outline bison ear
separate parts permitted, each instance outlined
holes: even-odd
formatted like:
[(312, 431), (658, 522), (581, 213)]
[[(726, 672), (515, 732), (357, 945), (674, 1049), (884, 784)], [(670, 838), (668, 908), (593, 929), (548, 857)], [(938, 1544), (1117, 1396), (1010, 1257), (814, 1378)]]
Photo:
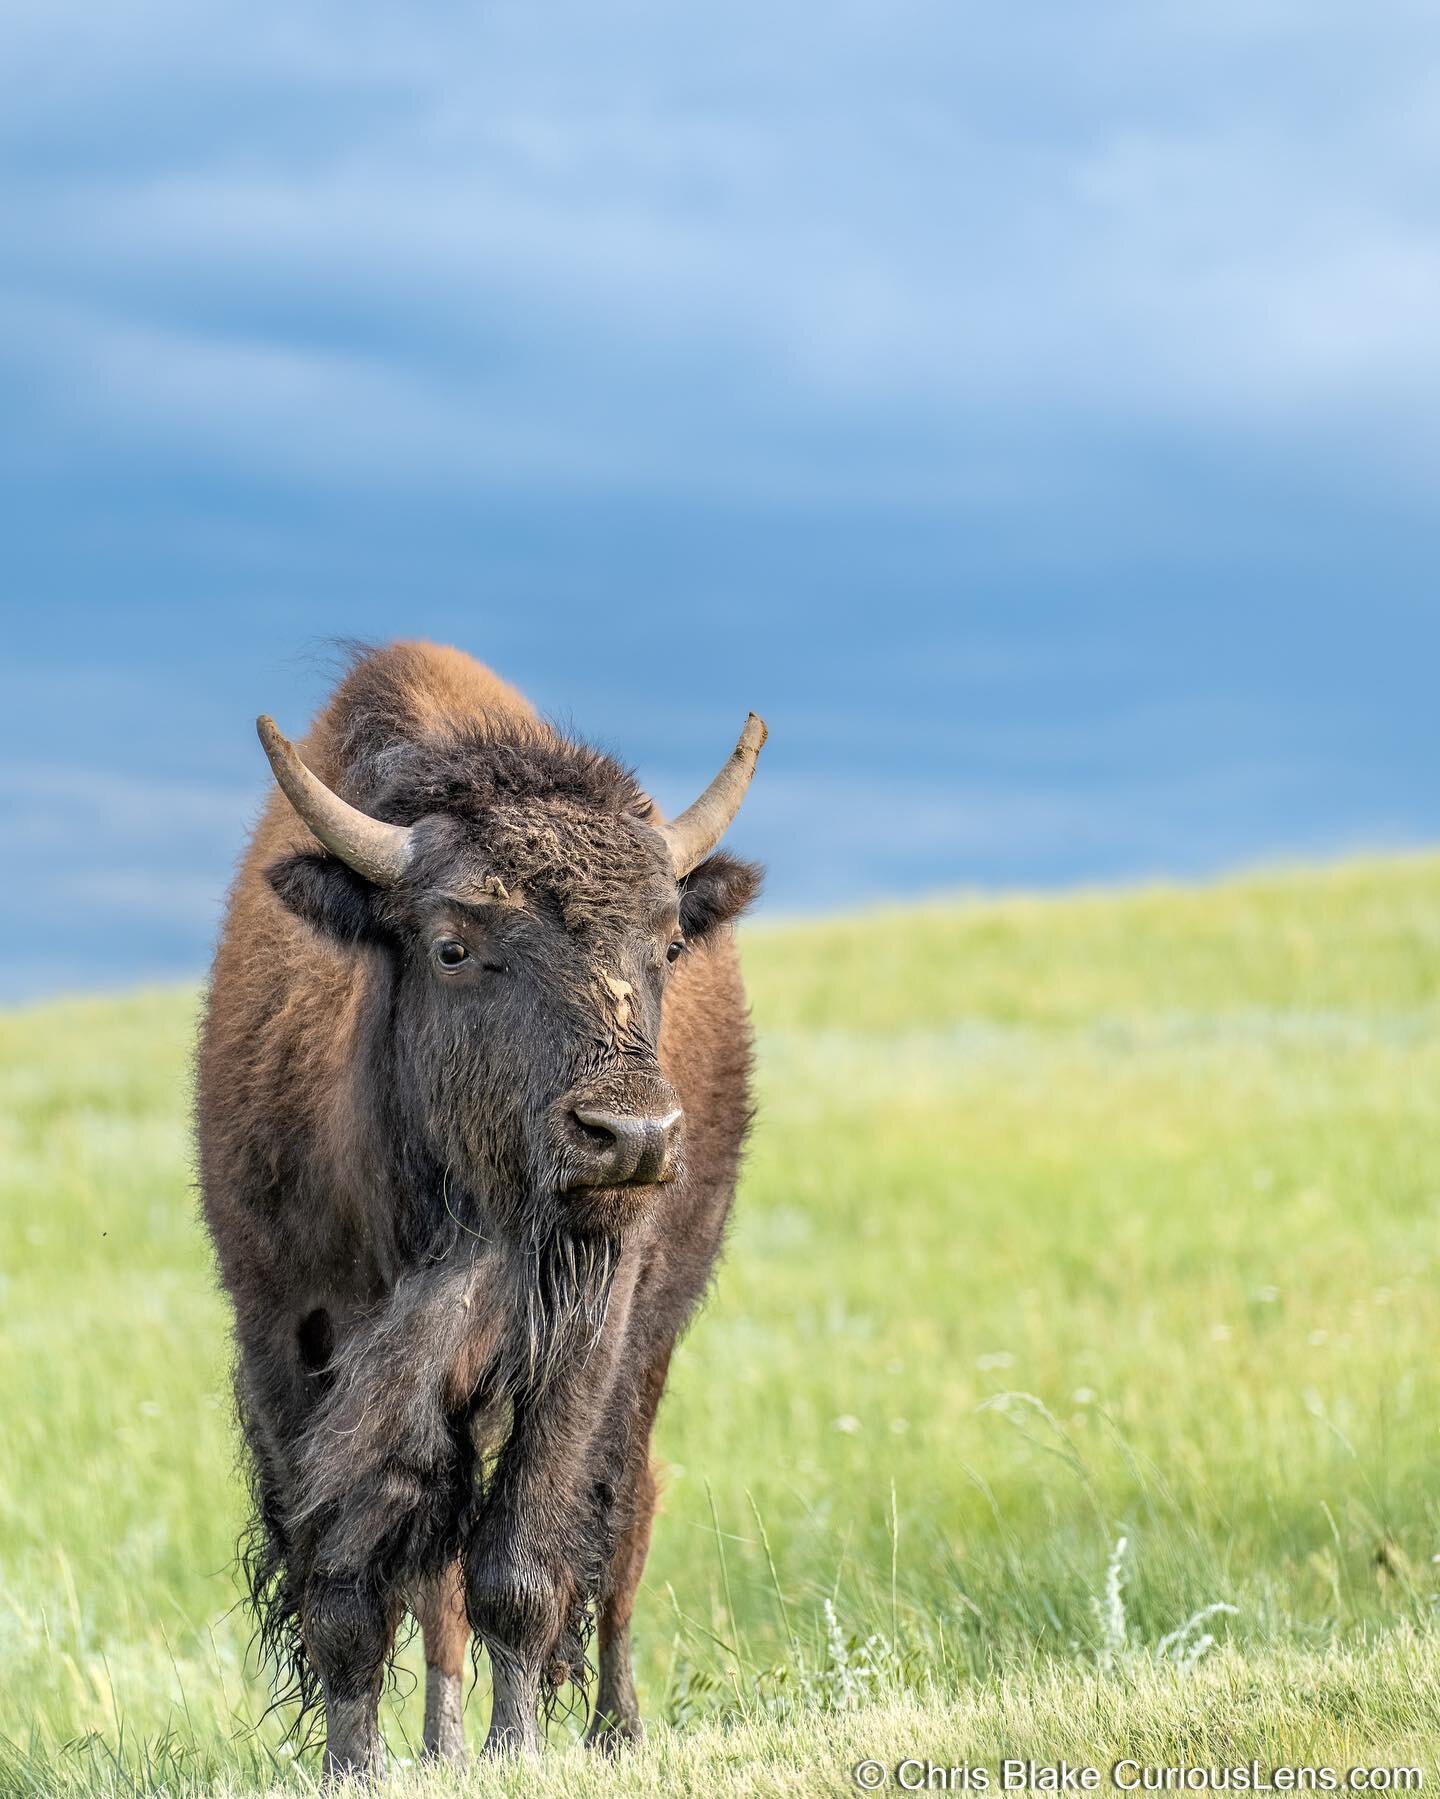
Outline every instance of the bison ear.
[(379, 890), (337, 857), (319, 851), (295, 853), (267, 868), (265, 877), (282, 903), (302, 920), (340, 943), (354, 945), (377, 941), (382, 934)]
[(680, 905), (680, 929), (688, 941), (696, 942), (719, 926), (736, 918), (756, 897), (762, 884), (763, 872), (761, 865), (720, 852), (707, 857), (681, 882)]

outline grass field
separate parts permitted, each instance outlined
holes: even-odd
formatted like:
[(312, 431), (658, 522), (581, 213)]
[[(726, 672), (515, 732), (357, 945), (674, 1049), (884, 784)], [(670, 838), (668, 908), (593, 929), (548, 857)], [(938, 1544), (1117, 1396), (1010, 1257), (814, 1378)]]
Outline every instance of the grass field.
[[(586, 1765), (563, 1721), (542, 1769), (471, 1772), (465, 1789), (581, 1793), (843, 1791), (860, 1756), (997, 1764), (1000, 1758), (1419, 1765), (1433, 1782), (1440, 1739), (1440, 1279), (1440, 859), (1412, 857), (1184, 890), (931, 906), (749, 931), (744, 944), (760, 1041), (760, 1118), (716, 1295), (680, 1353), (657, 1440), (669, 1474), (637, 1631), (651, 1742), (625, 1769)], [(225, 1318), (194, 1217), (185, 1109), (195, 993), (175, 990), (0, 1015), (0, 1729), (0, 1792), (303, 1786), (316, 1766), (264, 1712), (231, 1562), (241, 1515), (228, 1401)], [(419, 1737), (414, 1679), (401, 1677), (386, 1707), (398, 1757)], [(470, 1704), (472, 1741), (484, 1725), (484, 1690)]]

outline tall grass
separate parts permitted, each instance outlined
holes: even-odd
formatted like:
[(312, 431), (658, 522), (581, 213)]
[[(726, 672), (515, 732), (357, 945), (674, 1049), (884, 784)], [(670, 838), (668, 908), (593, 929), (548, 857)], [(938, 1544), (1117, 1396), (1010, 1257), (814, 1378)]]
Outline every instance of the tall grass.
[[(749, 931), (744, 944), (760, 1040), (760, 1118), (715, 1299), (680, 1350), (658, 1435), (666, 1498), (636, 1625), (643, 1699), (662, 1729), (645, 1769), (694, 1764), (697, 1789), (751, 1747), (783, 1772), (875, 1731), (1030, 1732), (1035, 1753), (1126, 1741), (1202, 1741), (1188, 1692), (1235, 1709), (1231, 1740), (1299, 1750), (1332, 1741), (1322, 1693), (1347, 1740), (1431, 1746), (1436, 1660), (1440, 1149), (1440, 861), (1419, 857), (1186, 890), (933, 906)], [(0, 1015), (0, 1735), (0, 1788), (303, 1784), (307, 1776), (251, 1667), (232, 1560), (242, 1514), (228, 1399), (224, 1311), (194, 1219), (185, 1113), (194, 994), (159, 992)], [(387, 1729), (400, 1756), (419, 1738), (413, 1644), (387, 1705)]]

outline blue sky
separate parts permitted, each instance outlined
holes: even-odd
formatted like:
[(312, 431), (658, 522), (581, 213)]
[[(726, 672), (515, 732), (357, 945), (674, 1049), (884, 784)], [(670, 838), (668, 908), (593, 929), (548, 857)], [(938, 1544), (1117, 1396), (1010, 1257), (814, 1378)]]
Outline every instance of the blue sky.
[(264, 708), (297, 731), (329, 681), (334, 637), (426, 634), (462, 643), (629, 760), (673, 803), (704, 779), (753, 705), (774, 733), (737, 842), (771, 862), (770, 905), (792, 911), (937, 888), (1110, 881), (1428, 841), (1440, 834), (1434, 678), (1440, 646), (1440, 20), (1429, 5), (936, 3), (237, 7), (57, 1), (0, 16), (0, 389), (5, 613), (0, 682), (0, 997), (184, 975), (204, 967), (228, 870), (265, 781), (251, 721)]

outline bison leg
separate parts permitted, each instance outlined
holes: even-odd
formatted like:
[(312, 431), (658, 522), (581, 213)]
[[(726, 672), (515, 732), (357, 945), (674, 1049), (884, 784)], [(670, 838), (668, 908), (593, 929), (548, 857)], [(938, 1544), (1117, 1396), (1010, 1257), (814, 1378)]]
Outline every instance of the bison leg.
[(492, 1668), (493, 1711), (485, 1748), (486, 1755), (538, 1752), (537, 1710), (542, 1696), (583, 1677), (585, 1618), (601, 1573), (594, 1496), (596, 1446), (592, 1441), (605, 1396), (586, 1378), (575, 1378), (567, 1391), (546, 1393), (538, 1403), (519, 1407), (475, 1533), (465, 1552), (466, 1598), (471, 1624), (487, 1648)]
[(635, 1594), (648, 1552), (657, 1492), (654, 1476), (647, 1462), (642, 1467), (631, 1501), (633, 1508), (612, 1560), (599, 1611), (599, 1678), (594, 1713), (585, 1739), (587, 1746), (609, 1751), (641, 1739), (644, 1733), (635, 1689), (630, 1642), (630, 1624)]
[(471, 1326), (470, 1300), (483, 1290), (484, 1268), (469, 1264), (409, 1277), (397, 1286), (381, 1316), (345, 1337), (332, 1360), (333, 1382), (302, 1446), (294, 1519), (311, 1573), (302, 1624), (308, 1654), (320, 1676), (327, 1717), (327, 1771), (374, 1772), (381, 1754), (376, 1717), (379, 1690), (400, 1616), (425, 1575), (452, 1560), (468, 1498), (473, 1454), (453, 1370), (485, 1326)]
[(615, 1415), (617, 1355), (623, 1345), (637, 1265), (622, 1261), (609, 1288), (606, 1321), (598, 1339), (586, 1328), (576, 1328), (550, 1358), (539, 1382), (515, 1395), (511, 1428), (464, 1555), (467, 1613), (491, 1660), (494, 1701), (486, 1754), (538, 1751), (537, 1705), (568, 1681), (583, 1681), (589, 1612), (604, 1573), (603, 1542), (614, 1492), (623, 1477), (629, 1407)]
[(531, 1756), (539, 1754), (538, 1716), (542, 1673), (535, 1659), (523, 1650), (513, 1652), (492, 1642), (490, 1649), (492, 1680), (492, 1715), (484, 1747), (486, 1757), (517, 1755)]
[(325, 1776), (329, 1781), (352, 1775), (370, 1779), (384, 1772), (384, 1749), (378, 1725), (378, 1705), (384, 1669), (392, 1647), (395, 1624), (369, 1582), (332, 1577), (316, 1577), (307, 1596), (303, 1624), (307, 1652), (320, 1678), (326, 1722)]
[(567, 1607), (557, 1575), (524, 1530), (497, 1523), (492, 1516), (483, 1546), (475, 1545), (467, 1559), (467, 1605), (470, 1618), (489, 1655), (492, 1679), (492, 1714), (484, 1749), (486, 1756), (539, 1753), (537, 1714), (546, 1664), (560, 1636)]
[(610, 1752), (641, 1739), (644, 1733), (635, 1689), (630, 1642), (630, 1626), (635, 1597), (648, 1554), (658, 1489), (649, 1457), (649, 1439), (668, 1370), (669, 1348), (649, 1371), (637, 1397), (635, 1414), (628, 1433), (629, 1451), (621, 1490), (617, 1497), (618, 1531), (602, 1584), (598, 1620), (599, 1676), (594, 1713), (584, 1741), (590, 1747)]
[(426, 1670), (424, 1753), (429, 1758), (462, 1763), (465, 1757), (462, 1678), (465, 1646), (469, 1631), (460, 1566), (452, 1562), (437, 1579), (424, 1583), (417, 1608), (423, 1635)]

